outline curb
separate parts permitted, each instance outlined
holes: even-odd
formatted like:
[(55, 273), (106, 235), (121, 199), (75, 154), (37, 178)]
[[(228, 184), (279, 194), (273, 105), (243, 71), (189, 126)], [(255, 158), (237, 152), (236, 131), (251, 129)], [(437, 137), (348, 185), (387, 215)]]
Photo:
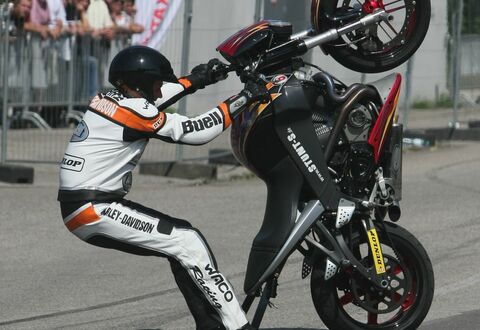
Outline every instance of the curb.
[(436, 137), (433, 135), (426, 132), (422, 130), (405, 130), (403, 133), (403, 145), (408, 148), (408, 147), (419, 148), (428, 147), (432, 147), (436, 145)]
[(470, 121), (466, 127), (458, 127), (432, 128), (405, 130), (404, 133), (404, 137), (403, 141), (405, 146), (426, 147), (434, 146), (437, 141), (451, 140), (462, 141), (480, 141), (480, 121)]
[(23, 184), (32, 184), (34, 180), (34, 171), (33, 167), (28, 167), (16, 165), (0, 165), (0, 181), (8, 183)]
[(440, 140), (444, 140), (448, 139), (452, 140), (473, 141), (480, 141), (480, 127), (474, 127), (472, 128), (449, 128), (431, 129), (427, 129), (424, 131), (428, 134), (435, 136), (436, 139)]
[(248, 176), (249, 171), (243, 168), (233, 155), (232, 151), (227, 149), (210, 149), (208, 155), (208, 163), (188, 162), (189, 161), (176, 162), (172, 161), (168, 162), (159, 162), (139, 164), (139, 174), (153, 175), (192, 180), (196, 179), (211, 180), (229, 180)]
[(208, 164), (191, 163), (177, 162), (158, 162), (154, 163), (140, 164), (139, 167), (139, 173), (144, 174), (161, 176), (178, 178), (187, 179), (205, 179), (210, 180), (216, 178), (217, 174), (217, 166)]

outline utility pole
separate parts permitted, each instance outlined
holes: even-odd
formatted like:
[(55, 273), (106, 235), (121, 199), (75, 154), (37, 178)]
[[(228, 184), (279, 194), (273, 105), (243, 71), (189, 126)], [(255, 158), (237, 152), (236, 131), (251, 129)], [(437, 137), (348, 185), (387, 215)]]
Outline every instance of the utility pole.
[[(188, 73), (189, 59), (190, 47), (191, 31), (193, 11), (193, 0), (185, 0), (184, 5), (184, 15), (183, 30), (182, 47), (181, 70), (182, 75)], [(181, 115), (186, 115), (186, 98), (184, 97), (180, 99), (178, 113)], [(176, 144), (176, 161), (181, 161), (183, 158), (183, 151), (184, 149), (182, 144)]]
[(463, 18), (464, 0), (458, 0), (458, 4), (456, 17), (454, 38), (454, 42), (453, 75), (453, 116), (451, 125), (455, 129), (458, 125), (458, 114), (460, 91), (461, 60), (462, 34)]
[(254, 22), (258, 22), (262, 17), (263, 16), (262, 14), (263, 0), (256, 0), (255, 3), (254, 21)]

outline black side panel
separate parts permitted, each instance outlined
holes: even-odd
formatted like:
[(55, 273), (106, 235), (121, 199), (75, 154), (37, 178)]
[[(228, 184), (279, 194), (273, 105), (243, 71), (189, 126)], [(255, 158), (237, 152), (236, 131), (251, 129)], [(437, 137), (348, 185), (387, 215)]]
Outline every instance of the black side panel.
[(311, 87), (302, 85), (293, 81), (291, 84), (286, 86), (282, 91), (283, 93), (279, 102), (275, 103), (275, 131), (303, 175), (307, 183), (326, 209), (333, 210), (337, 208), (341, 195), (338, 188), (331, 178), (321, 145), (318, 141), (312, 121), (312, 110), (317, 95)]
[(298, 205), (299, 196), (303, 183), (303, 178), (297, 167), (290, 157), (286, 156), (264, 177), (267, 187), (267, 202), (265, 214), (262, 226), (259, 232), (253, 242), (249, 258), (244, 285), (244, 290), (247, 294), (271, 263), (278, 252), (283, 245), (295, 222)]

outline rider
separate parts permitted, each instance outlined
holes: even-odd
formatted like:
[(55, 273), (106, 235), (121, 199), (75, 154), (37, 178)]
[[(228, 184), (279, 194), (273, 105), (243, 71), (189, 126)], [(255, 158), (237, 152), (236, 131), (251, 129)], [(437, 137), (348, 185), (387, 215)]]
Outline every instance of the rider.
[(168, 60), (156, 50), (143, 46), (131, 46), (119, 52), (112, 61), (109, 72), (109, 81), (117, 88), (96, 95), (92, 100), (84, 116), (72, 136), (62, 161), (60, 172), (60, 187), (58, 196), (65, 225), (75, 235), (88, 243), (105, 248), (111, 248), (138, 255), (154, 255), (168, 258), (176, 281), (196, 322), (197, 329), (251, 329), (228, 281), (218, 270), (214, 257), (201, 233), (188, 222), (124, 199), (132, 184), (132, 173), (151, 137), (168, 142), (188, 144), (203, 144), (218, 136), (230, 125), (232, 120), (250, 103), (266, 99), (267, 95), (264, 85), (248, 82), (244, 90), (211, 110), (193, 118), (162, 111), (185, 95), (226, 78), (226, 72), (218, 69), (224, 65), (215, 59), (194, 68), (189, 76), (177, 79)]

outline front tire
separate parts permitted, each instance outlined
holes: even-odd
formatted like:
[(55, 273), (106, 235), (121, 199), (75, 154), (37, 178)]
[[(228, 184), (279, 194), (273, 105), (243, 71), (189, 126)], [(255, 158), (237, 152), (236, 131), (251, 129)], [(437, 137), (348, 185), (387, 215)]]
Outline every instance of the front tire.
[[(426, 317), (432, 302), (434, 290), (434, 276), (431, 262), (425, 250), (419, 241), (405, 229), (392, 223), (385, 223), (385, 227), (388, 232), (395, 247), (395, 252), (391, 247), (391, 243), (381, 226), (375, 223), (386, 260), (387, 267), (387, 274), (398, 277), (401, 283), (396, 291), (384, 303), (387, 307), (398, 306), (393, 312), (388, 308), (381, 309), (382, 298), (379, 299), (378, 292), (373, 292), (368, 282), (348, 269), (327, 281), (323, 280), (324, 268), (321, 263), (317, 263), (314, 267), (311, 278), (311, 292), (314, 305), (319, 316), (328, 328), (341, 330), (356, 329), (380, 329), (384, 330), (403, 329), (416, 329)], [(352, 246), (357, 250), (353, 252), (361, 255), (363, 262), (367, 263), (370, 258), (366, 252), (367, 239), (362, 235), (356, 235), (352, 240)], [(378, 313), (372, 311), (372, 306), (377, 307)], [(396, 250), (401, 260), (394, 257)], [(395, 306), (394, 299), (398, 299), (398, 304)], [(381, 297), (385, 298), (382, 292)], [(361, 292), (365, 293), (363, 297)]]
[[(383, 22), (367, 29), (350, 33), (332, 42), (322, 46), (323, 50), (334, 58), (340, 64), (352, 70), (367, 73), (377, 73), (390, 70), (400, 65), (409, 59), (421, 45), (425, 37), (429, 27), (431, 12), (430, 0), (383, 0), (377, 2), (379, 7), (389, 12), (394, 19), (390, 22)], [(371, 12), (367, 5), (372, 1), (344, 0), (313, 0), (312, 5), (312, 25), (318, 33), (324, 32), (332, 28), (337, 28), (343, 25), (342, 21), (331, 21), (331, 17), (339, 16), (343, 12), (350, 10), (359, 4), (364, 3), (363, 10), (364, 15)]]

